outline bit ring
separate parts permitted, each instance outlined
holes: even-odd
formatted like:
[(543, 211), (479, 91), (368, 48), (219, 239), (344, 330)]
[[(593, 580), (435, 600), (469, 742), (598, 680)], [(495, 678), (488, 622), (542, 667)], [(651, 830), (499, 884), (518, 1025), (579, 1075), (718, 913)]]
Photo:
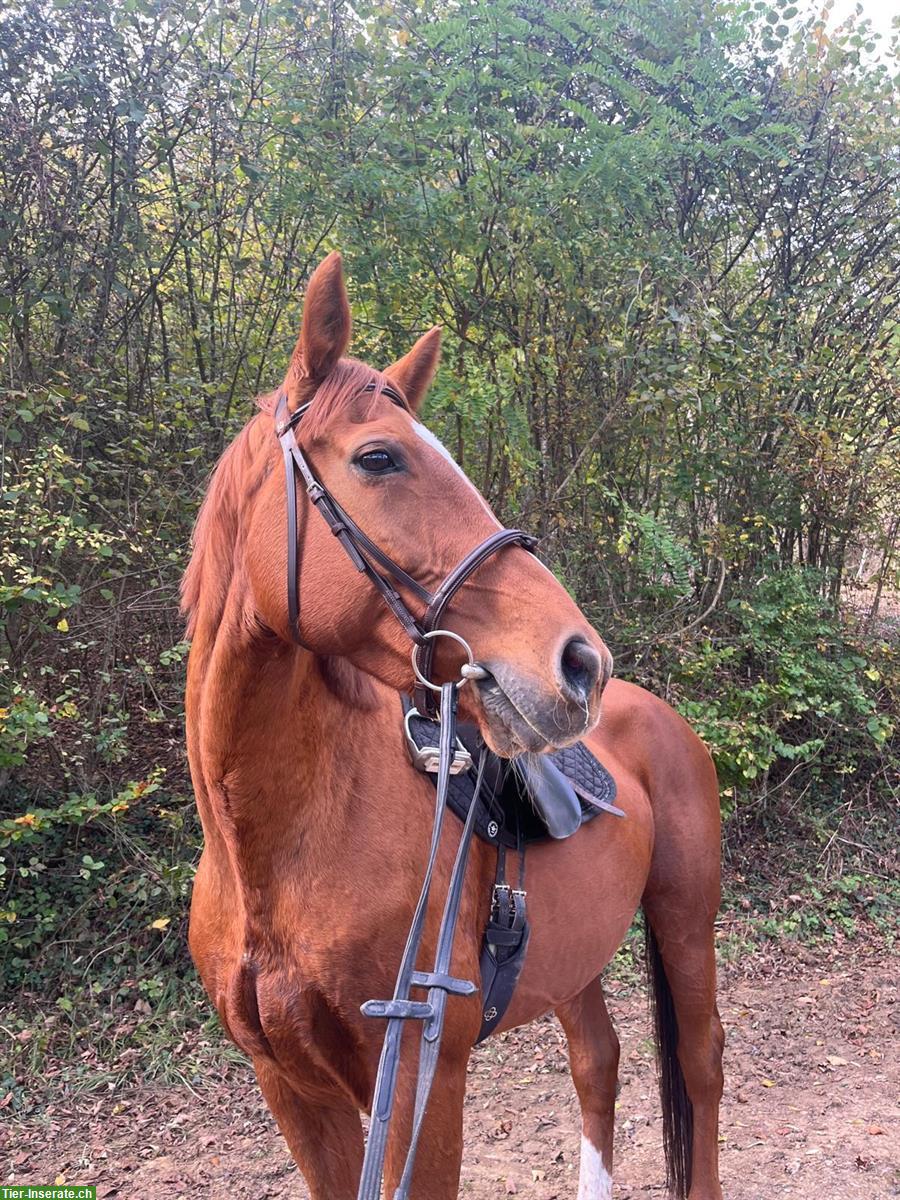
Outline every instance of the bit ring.
[[(430, 640), (440, 637), (446, 637), (452, 639), (464, 649), (468, 660), (461, 668), (461, 678), (463, 683), (470, 679), (475, 679), (483, 677), (484, 668), (480, 667), (475, 661), (471, 648), (464, 638), (451, 630), (437, 629), (422, 634), (423, 640)], [(414, 673), (419, 683), (436, 693), (441, 693), (441, 686), (435, 684), (426, 678), (419, 669), (417, 658), (420, 645), (416, 644), (412, 647), (411, 660)]]

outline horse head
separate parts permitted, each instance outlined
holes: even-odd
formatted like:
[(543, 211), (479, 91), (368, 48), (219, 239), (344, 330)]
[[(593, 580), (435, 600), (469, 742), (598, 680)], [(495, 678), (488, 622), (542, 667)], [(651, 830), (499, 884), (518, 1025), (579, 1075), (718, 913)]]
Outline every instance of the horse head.
[[(299, 487), (297, 533), (299, 619), (292, 629), (286, 600), (287, 550), (284, 473), (277, 468), (276, 409), (303, 417), (295, 423), (295, 442), (327, 494), (377, 548), (419, 585), (432, 593), (474, 546), (502, 528), (487, 503), (439, 441), (419, 420), (420, 408), (439, 362), (441, 329), (433, 328), (401, 359), (380, 372), (345, 355), (351, 339), (351, 320), (340, 255), (333, 253), (320, 264), (309, 282), (300, 334), (282, 388), (264, 402), (253, 439), (265, 461), (239, 519), (243, 573), (253, 608), (249, 621), (288, 644), (299, 641), (321, 659), (340, 660), (398, 690), (411, 690), (410, 639), (365, 572), (358, 570)], [(441, 618), (441, 625), (465, 639), (485, 673), (460, 693), (461, 711), (476, 719), (489, 746), (506, 756), (560, 746), (584, 736), (598, 720), (601, 693), (611, 671), (611, 656), (559, 581), (526, 548), (510, 544), (484, 562), (466, 579)], [(456, 642), (441, 638), (434, 655), (433, 679), (457, 678), (464, 656)], [(423, 603), (400, 582), (396, 587), (411, 612), (420, 613)], [(298, 486), (290, 470), (290, 488)]]

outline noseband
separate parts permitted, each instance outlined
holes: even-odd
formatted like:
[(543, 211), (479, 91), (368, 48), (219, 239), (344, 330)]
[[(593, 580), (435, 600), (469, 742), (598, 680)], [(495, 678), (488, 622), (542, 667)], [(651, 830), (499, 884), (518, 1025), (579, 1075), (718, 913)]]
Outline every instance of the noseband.
[[(449, 972), (485, 758), (481, 753), (475, 792), (454, 859), (440, 925), (433, 968), (429, 972), (416, 969), (432, 881), (437, 861), (450, 778), (457, 757), (456, 716), (458, 691), (465, 682), (483, 677), (488, 673), (474, 661), (470, 647), (461, 636), (438, 625), (454, 595), (480, 566), (503, 547), (515, 544), (533, 552), (537, 540), (520, 530), (502, 529), (493, 533), (465, 556), (432, 594), (376, 545), (321, 484), (299, 446), (294, 432), (309, 404), (289, 413), (286, 396), (280, 393), (274, 419), (285, 466), (288, 541), (287, 554), (288, 611), (292, 638), (301, 645), (299, 626), (298, 527), (295, 470), (299, 473), (310, 499), (358, 571), (367, 575), (411, 640), (413, 669), (419, 683), (415, 704), (425, 716), (435, 713), (434, 693), (440, 695), (440, 744), (437, 750), (435, 808), (430, 847), (422, 886), (390, 999), (368, 1001), (360, 1007), (365, 1016), (386, 1020), (386, 1029), (375, 1083), (369, 1129), (357, 1200), (380, 1200), (387, 1144), (398, 1079), (403, 1028), (409, 1020), (423, 1022), (410, 1137), (402, 1175), (392, 1200), (408, 1200), (417, 1148), (438, 1063), (446, 1007), (449, 995), (470, 996), (479, 990), (475, 982), (455, 977)], [(438, 686), (431, 679), (435, 640), (441, 636), (459, 642), (468, 657), (457, 680)], [(416, 618), (394, 584), (407, 590), (425, 606), (423, 616)], [(406, 410), (402, 397), (386, 385), (380, 392)], [(411, 998), (413, 988), (426, 992), (424, 1001)], [(373, 393), (378, 385), (374, 380), (362, 390)]]
[[(413, 643), (413, 667), (420, 686), (416, 694), (417, 705), (423, 713), (434, 713), (433, 695), (441, 690), (431, 680), (438, 624), (457, 591), (484, 562), (506, 546), (516, 545), (533, 552), (538, 539), (518, 529), (501, 529), (494, 532), (467, 554), (446, 577), (435, 592), (430, 592), (387, 555), (353, 520), (317, 478), (296, 439), (295, 431), (312, 401), (289, 413), (286, 396), (282, 391), (278, 398), (275, 415), (275, 429), (282, 450), (285, 470), (287, 517), (287, 589), (289, 624), (292, 638), (302, 646), (299, 630), (298, 517), (294, 470), (299, 473), (313, 506), (323, 518), (357, 570), (368, 577)], [(425, 607), (420, 619), (414, 615), (391, 580), (415, 596)], [(404, 399), (388, 385), (382, 385), (380, 393), (408, 412)], [(376, 391), (376, 380), (362, 388), (364, 393)], [(469, 677), (477, 677), (477, 670), (472, 670)]]

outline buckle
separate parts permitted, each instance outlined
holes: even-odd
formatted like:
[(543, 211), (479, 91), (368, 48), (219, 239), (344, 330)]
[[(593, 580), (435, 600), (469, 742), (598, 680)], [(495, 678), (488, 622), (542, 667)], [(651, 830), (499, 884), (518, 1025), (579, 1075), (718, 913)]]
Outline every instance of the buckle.
[(490, 914), (490, 921), (498, 925), (507, 924), (510, 929), (517, 929), (524, 918), (525, 911), (526, 891), (522, 889), (513, 888), (507, 883), (496, 883), (493, 889)]
[[(411, 762), (415, 769), (423, 773), (438, 773), (440, 761), (440, 746), (428, 745), (420, 748), (411, 734), (410, 719), (414, 716), (421, 716), (417, 709), (411, 707), (404, 716), (404, 730), (407, 747)], [(473, 758), (457, 736), (456, 746), (449, 770), (450, 775), (456, 775), (468, 770), (473, 766)]]

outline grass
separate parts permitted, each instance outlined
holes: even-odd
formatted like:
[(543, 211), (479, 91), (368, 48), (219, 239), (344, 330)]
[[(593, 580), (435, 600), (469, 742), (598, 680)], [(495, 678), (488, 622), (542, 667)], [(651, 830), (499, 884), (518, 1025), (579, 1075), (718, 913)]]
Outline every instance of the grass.
[(50, 1007), (33, 996), (25, 997), (0, 1015), (0, 1034), (4, 1042), (0, 1091), (8, 1109), (22, 1115), (40, 1110), (51, 1096), (76, 1102), (98, 1092), (124, 1091), (143, 1084), (181, 1085), (198, 1090), (213, 1087), (246, 1058), (226, 1040), (216, 1016), (196, 979), (191, 977), (164, 991), (153, 1006), (139, 1000), (136, 1006), (104, 1005), (87, 995), (68, 1005)]

